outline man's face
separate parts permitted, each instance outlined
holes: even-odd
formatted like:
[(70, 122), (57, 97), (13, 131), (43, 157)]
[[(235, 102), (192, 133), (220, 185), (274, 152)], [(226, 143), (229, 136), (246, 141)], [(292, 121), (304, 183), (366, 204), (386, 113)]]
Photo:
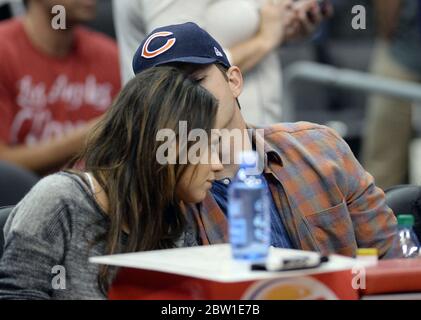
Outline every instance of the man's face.
[[(211, 65), (193, 73), (193, 77), (198, 80), (202, 86), (215, 96), (218, 101), (218, 109), (216, 119), (215, 129), (229, 129), (224, 132), (221, 131), (222, 144), (219, 147), (220, 159), (223, 159), (225, 165), (230, 164), (234, 165), (237, 152), (250, 144), (245, 138), (240, 137), (241, 141), (224, 136), (236, 129), (246, 129), (238, 104), (237, 99), (242, 90), (243, 81), (241, 73), (238, 67), (232, 67), (227, 71), (219, 69), (216, 65)], [(219, 173), (216, 173), (217, 178), (220, 178)], [(228, 144), (224, 142), (228, 138)], [(224, 176), (223, 172), (220, 176)], [(229, 162), (226, 162), (228, 158)]]
[(88, 22), (94, 19), (96, 14), (96, 0), (42, 0), (47, 9), (51, 14), (51, 8), (56, 5), (62, 5), (66, 10), (66, 21), (73, 24), (76, 23), (81, 23)]
[(223, 73), (224, 71), (219, 69), (216, 65), (213, 64), (205, 68), (195, 72), (193, 75), (195, 79), (199, 80), (201, 85), (211, 93), (212, 93), (219, 103), (215, 128), (220, 129), (227, 128), (230, 124), (236, 112), (239, 112), (236, 100), (238, 94), (231, 88), (230, 81)]

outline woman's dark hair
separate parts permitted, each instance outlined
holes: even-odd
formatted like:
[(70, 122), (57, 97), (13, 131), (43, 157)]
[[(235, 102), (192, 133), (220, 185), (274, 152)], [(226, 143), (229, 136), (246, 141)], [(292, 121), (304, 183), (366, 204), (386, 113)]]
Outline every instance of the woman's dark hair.
[[(116, 100), (89, 137), (86, 149), (74, 162), (81, 161), (85, 163), (84, 171), (91, 172), (108, 197), (108, 212), (109, 228), (103, 239), (106, 243), (106, 254), (170, 248), (175, 246), (175, 242), (182, 234), (185, 224), (185, 219), (175, 192), (177, 182), (188, 165), (176, 164), (161, 165), (156, 158), (157, 149), (165, 142), (155, 139), (160, 129), (171, 129), (176, 133), (177, 143), (180, 143), (178, 133), (180, 121), (187, 121), (187, 131), (197, 128), (203, 129), (210, 133), (215, 121), (217, 109), (217, 101), (211, 94), (185, 73), (173, 67), (157, 67), (145, 71), (135, 76), (123, 89)], [(106, 291), (110, 280), (110, 269), (105, 266), (100, 269), (98, 278), (101, 290)], [(127, 226), (129, 232), (126, 246), (121, 247), (123, 225)], [(194, 142), (189, 142), (185, 148), (189, 148)]]

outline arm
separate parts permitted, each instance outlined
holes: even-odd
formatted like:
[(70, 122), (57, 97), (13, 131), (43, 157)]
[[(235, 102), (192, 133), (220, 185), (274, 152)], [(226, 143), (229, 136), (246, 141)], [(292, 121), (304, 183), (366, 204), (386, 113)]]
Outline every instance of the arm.
[(82, 149), (90, 126), (84, 126), (61, 138), (29, 146), (22, 145), (14, 146), (10, 146), (0, 142), (0, 160), (10, 162), (40, 174), (44, 174), (62, 166)]
[(45, 174), (64, 165), (68, 160), (83, 148), (85, 141), (87, 135), (92, 126), (96, 123), (96, 119), (64, 136), (53, 140), (43, 142), (33, 145), (24, 145), (8, 146), (13, 118), (12, 109), (13, 107), (12, 100), (9, 93), (2, 89), (2, 85), (0, 82), (0, 113), (2, 117), (0, 121), (0, 160), (10, 162), (40, 174)]
[(379, 257), (390, 256), (395, 255), (390, 250), (396, 230), (396, 219), (391, 209), (386, 205), (384, 192), (380, 188), (376, 187), (372, 176), (367, 172), (363, 168), (354, 156), (347, 143), (332, 130), (328, 129), (329, 135), (333, 136), (333, 150), (337, 151), (341, 173), (337, 176), (341, 177), (337, 182), (345, 198), (354, 227), (355, 237), (359, 248), (377, 248), (379, 252)]
[(265, 41), (264, 37), (259, 34), (252, 38), (233, 47), (229, 49), (225, 50), (230, 59), (231, 64), (239, 67), (244, 73), (250, 70), (255, 66), (268, 54), (276, 48), (276, 44)]
[(387, 40), (392, 37), (394, 32), (397, 25), (398, 19), (400, 14), (401, 0), (374, 0), (374, 9), (377, 27), (377, 32), (381, 38)]
[(260, 24), (259, 31), (251, 38), (238, 44), (228, 49), (231, 57), (231, 63), (239, 67), (243, 72), (247, 72), (255, 66), (268, 54), (280, 46), (285, 41), (287, 27), (292, 24), (296, 17), (295, 13), (291, 9), (293, 1), (283, 1), (278, 4), (274, 4), (270, 2), (266, 2), (261, 8), (260, 13)]

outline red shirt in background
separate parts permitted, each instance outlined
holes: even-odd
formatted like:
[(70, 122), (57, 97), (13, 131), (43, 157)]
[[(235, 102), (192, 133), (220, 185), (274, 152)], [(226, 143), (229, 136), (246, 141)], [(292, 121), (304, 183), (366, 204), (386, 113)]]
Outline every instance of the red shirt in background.
[(104, 113), (111, 104), (113, 99), (119, 91), (121, 86), (117, 47), (115, 42), (107, 36), (79, 27), (75, 27), (74, 40), (74, 47), (67, 57), (63, 58), (51, 57), (36, 49), (31, 43), (26, 33), (21, 19), (17, 18), (0, 23), (0, 142), (8, 145), (33, 144), (60, 136)]

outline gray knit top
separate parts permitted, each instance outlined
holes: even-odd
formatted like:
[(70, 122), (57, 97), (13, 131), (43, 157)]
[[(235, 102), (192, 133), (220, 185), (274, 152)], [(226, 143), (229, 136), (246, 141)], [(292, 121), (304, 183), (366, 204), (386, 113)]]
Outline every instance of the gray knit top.
[[(0, 260), (0, 299), (105, 299), (106, 295), (100, 291), (97, 280), (99, 266), (88, 262), (89, 257), (105, 255), (105, 241), (97, 241), (97, 238), (105, 234), (108, 226), (108, 221), (105, 215), (94, 199), (91, 189), (81, 178), (76, 175), (61, 172), (42, 179), (13, 210), (4, 228), (5, 238), (4, 253)], [(192, 246), (197, 245), (197, 239), (191, 227), (187, 229), (177, 246)], [(123, 236), (122, 247), (127, 238)]]

